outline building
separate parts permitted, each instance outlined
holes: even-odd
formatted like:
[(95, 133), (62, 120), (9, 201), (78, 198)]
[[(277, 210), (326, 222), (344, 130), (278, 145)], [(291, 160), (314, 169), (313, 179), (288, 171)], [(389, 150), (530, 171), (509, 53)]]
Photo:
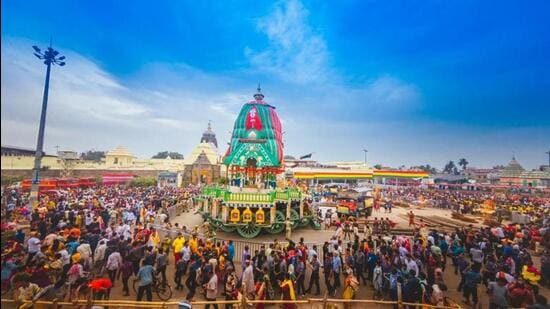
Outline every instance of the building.
[(209, 143), (213, 144), (217, 149), (218, 146), (216, 136), (212, 129), (211, 124), (209, 121), (207, 129), (205, 132), (203, 132), (200, 143)]
[(212, 129), (210, 121), (207, 129), (203, 134), (199, 143), (193, 150), (190, 155), (185, 158), (183, 172), (183, 184), (186, 185), (209, 184), (217, 181), (220, 179), (222, 170), (221, 171), (220, 157), (218, 153), (216, 136)]
[[(106, 174), (111, 174), (115, 173), (124, 174), (131, 174), (135, 176), (152, 177), (157, 177), (160, 172), (182, 172), (184, 168), (184, 160), (167, 158), (165, 159), (137, 159), (132, 153), (120, 145), (107, 153), (105, 159), (100, 161), (96, 161), (77, 159), (68, 159), (62, 155), (58, 156), (46, 155), (42, 158), (42, 165), (41, 177), (45, 178), (68, 177), (101, 177)], [(23, 148), (11, 147), (6, 147), (2, 146), (1, 169), (2, 176), (18, 176), (26, 178), (31, 178), (34, 164), (34, 152)], [(69, 155), (69, 158), (75, 157), (73, 155)]]
[(463, 172), (464, 175), (470, 180), (472, 180), (479, 184), (491, 184), (494, 180), (494, 176), (493, 176), (497, 171), (495, 169), (473, 168), (466, 168)]
[(500, 175), (500, 184), (511, 186), (532, 187), (550, 187), (550, 170), (526, 171), (515, 158), (514, 156), (509, 163), (502, 171)]
[(326, 165), (308, 166), (303, 166), (287, 167), (286, 175), (293, 178), (310, 182), (310, 184), (317, 183), (345, 182), (353, 183), (361, 181), (365, 181), (380, 184), (416, 185), (420, 184), (420, 180), (429, 176), (427, 172), (416, 170), (376, 169), (368, 167), (363, 163), (357, 162), (333, 162)]
[(182, 173), (172, 172), (160, 172), (158, 176), (157, 177), (157, 183), (159, 187), (177, 187), (181, 186), (181, 184), (182, 178), (181, 180)]
[(216, 148), (210, 143), (200, 143), (185, 160), (183, 174), (183, 181), (184, 185), (193, 184), (193, 185), (202, 184), (209, 184), (217, 181), (220, 177), (221, 172), (219, 158)]
[(127, 149), (121, 146), (119, 146), (112, 150), (108, 151), (105, 155), (105, 163), (108, 168), (124, 168), (132, 166), (134, 157)]
[[(162, 185), (176, 186), (194, 184), (208, 184), (218, 181), (224, 172), (218, 152), (216, 135), (212, 129), (211, 122), (204, 132), (199, 143), (185, 159), (174, 159), (170, 157), (163, 159), (141, 159), (136, 157), (125, 147), (119, 146), (107, 152), (101, 161), (82, 160), (75, 151), (59, 151), (57, 156), (45, 155), (42, 160), (42, 168), (41, 177), (46, 178), (69, 177), (104, 177), (111, 178), (137, 176), (157, 178)], [(34, 163), (34, 150), (10, 146), (2, 146), (1, 170), (3, 176), (20, 176), (26, 178), (32, 177), (32, 171)]]
[[(1, 156), (4, 157), (10, 156), (21, 157), (34, 157), (36, 152), (37, 151), (29, 148), (27, 148), (14, 146), (2, 145), (1, 148)], [(52, 157), (52, 155), (47, 155), (44, 151), (44, 157)]]

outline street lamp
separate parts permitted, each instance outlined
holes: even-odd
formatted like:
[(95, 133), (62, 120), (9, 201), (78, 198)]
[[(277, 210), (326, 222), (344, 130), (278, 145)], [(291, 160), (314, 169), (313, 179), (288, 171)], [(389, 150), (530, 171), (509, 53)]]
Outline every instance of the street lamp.
[(364, 163), (366, 167), (367, 164), (367, 155), (368, 151), (367, 149), (363, 149), (364, 155)]
[(49, 84), (51, 65), (54, 64), (61, 66), (65, 66), (65, 56), (60, 56), (58, 51), (54, 50), (51, 46), (51, 41), (49, 46), (43, 53), (37, 46), (33, 46), (34, 52), (33, 54), (45, 64), (47, 68), (43, 96), (43, 98), (37, 144), (34, 165), (34, 177), (32, 182), (30, 198), (31, 203), (38, 199), (38, 193), (40, 178), (40, 173), (41, 161), (43, 154), (44, 133), (48, 98)]

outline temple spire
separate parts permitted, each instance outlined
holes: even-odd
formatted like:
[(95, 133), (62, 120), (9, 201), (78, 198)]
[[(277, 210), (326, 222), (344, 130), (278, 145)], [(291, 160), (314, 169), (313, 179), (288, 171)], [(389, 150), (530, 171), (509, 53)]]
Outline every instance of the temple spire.
[(264, 97), (264, 96), (261, 91), (261, 87), (260, 83), (258, 83), (257, 92), (253, 97), (258, 101), (262, 101)]

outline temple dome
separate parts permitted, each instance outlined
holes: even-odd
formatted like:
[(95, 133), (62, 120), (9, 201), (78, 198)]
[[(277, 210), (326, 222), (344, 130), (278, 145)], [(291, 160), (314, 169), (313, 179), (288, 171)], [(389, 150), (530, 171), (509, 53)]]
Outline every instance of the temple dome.
[(109, 156), (128, 156), (132, 157), (133, 156), (125, 147), (121, 146), (117, 146), (116, 148), (110, 151), (108, 151), (106, 155)]
[(503, 175), (508, 176), (517, 176), (526, 170), (519, 164), (519, 163), (514, 156), (507, 166), (504, 168)]
[(188, 165), (194, 164), (201, 155), (205, 156), (209, 163), (213, 165), (218, 163), (218, 155), (217, 150), (212, 143), (201, 143), (196, 146), (193, 150), (190, 155), (185, 158), (185, 164)]
[(212, 129), (211, 124), (211, 123), (209, 120), (207, 129), (204, 131), (200, 141), (200, 143), (209, 143), (213, 144), (217, 149), (218, 146), (216, 136)]
[(282, 129), (280, 120), (274, 107), (263, 100), (264, 97), (259, 86), (253, 100), (243, 105), (234, 125), (230, 145), (225, 154), (223, 159), (224, 165), (235, 165), (244, 167), (250, 165), (254, 158), (256, 167), (280, 167), (283, 160), (283, 152)]

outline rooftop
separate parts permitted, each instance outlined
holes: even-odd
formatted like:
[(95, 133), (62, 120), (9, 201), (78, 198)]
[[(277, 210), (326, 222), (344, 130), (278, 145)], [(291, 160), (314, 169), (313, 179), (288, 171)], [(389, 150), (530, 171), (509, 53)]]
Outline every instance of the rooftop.
[(122, 146), (117, 146), (116, 148), (112, 150), (107, 152), (106, 156), (133, 156), (127, 149)]

